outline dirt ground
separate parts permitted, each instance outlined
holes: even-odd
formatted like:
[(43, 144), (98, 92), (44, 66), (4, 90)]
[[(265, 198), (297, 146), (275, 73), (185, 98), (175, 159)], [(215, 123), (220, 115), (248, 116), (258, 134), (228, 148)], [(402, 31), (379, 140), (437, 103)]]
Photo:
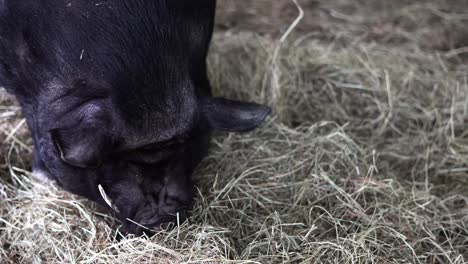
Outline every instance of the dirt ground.
[[(304, 17), (300, 24), (296, 27), (294, 32), (304, 38), (319, 39), (325, 41), (337, 42), (343, 45), (371, 42), (390, 44), (398, 46), (419, 46), (425, 49), (432, 49), (444, 51), (454, 49), (465, 46), (468, 42), (468, 30), (466, 30), (466, 21), (459, 20), (464, 17), (463, 12), (468, 9), (468, 1), (456, 0), (427, 1), (422, 0), (299, 0), (300, 7), (304, 10)], [(262, 0), (248, 1), (220, 0), (218, 4), (218, 10), (216, 26), (217, 31), (227, 31), (232, 33), (245, 32), (252, 32), (277, 38), (286, 30), (298, 15), (298, 9), (292, 0)]]

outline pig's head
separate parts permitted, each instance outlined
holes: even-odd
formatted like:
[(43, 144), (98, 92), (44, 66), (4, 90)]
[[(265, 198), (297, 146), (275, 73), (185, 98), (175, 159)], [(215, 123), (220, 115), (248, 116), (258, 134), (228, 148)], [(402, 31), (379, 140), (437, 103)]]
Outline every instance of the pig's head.
[(257, 104), (212, 97), (205, 63), (213, 26), (215, 1), (167, 0), (129, 1), (43, 1), (26, 0), (22, 1), (5, 1), (4, 8), (8, 13), (0, 13), (0, 80), (6, 88), (16, 94), (22, 106), (33, 136), (35, 147), (34, 171), (45, 174), (67, 190), (87, 197), (106, 206), (111, 205), (131, 232), (141, 233), (140, 225), (151, 227), (184, 218), (192, 203), (193, 193), (192, 173), (207, 151), (211, 130), (240, 132), (255, 129), (265, 118), (271, 109)]
[(75, 98), (69, 103), (63, 104), (63, 98), (46, 106), (57, 111), (53, 115), (47, 110), (48, 117), (39, 116), (50, 121), (47, 131), (39, 140), (37, 155), (36, 159), (44, 166), (40, 169), (53, 177), (60, 184), (72, 192), (86, 196), (105, 205), (103, 197), (107, 199), (107, 205), (112, 207), (130, 231), (138, 233), (142, 230), (138, 224), (149, 227), (154, 227), (160, 224), (177, 220), (182, 221), (191, 207), (194, 191), (192, 180), (192, 174), (196, 166), (206, 154), (212, 130), (240, 132), (252, 130), (261, 124), (269, 112), (269, 108), (251, 103), (247, 103), (208, 96), (196, 96), (192, 85), (181, 85), (185, 87), (164, 95), (164, 100), (151, 92), (138, 95), (116, 94), (100, 98), (80, 97), (72, 93), (67, 94), (67, 98)]

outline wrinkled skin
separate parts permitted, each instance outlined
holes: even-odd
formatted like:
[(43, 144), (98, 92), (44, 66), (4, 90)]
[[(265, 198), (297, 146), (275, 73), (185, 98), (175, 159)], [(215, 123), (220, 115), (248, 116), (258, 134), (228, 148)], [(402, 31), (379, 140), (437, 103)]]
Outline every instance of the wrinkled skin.
[(35, 148), (33, 171), (46, 176), (68, 191), (80, 195), (107, 206), (98, 189), (99, 184), (103, 188), (120, 218), (130, 233), (141, 233), (143, 229), (131, 221), (150, 227), (158, 227), (161, 223), (173, 222), (178, 215), (181, 222), (191, 208), (194, 192), (192, 172), (206, 154), (212, 130), (233, 131), (249, 131), (260, 125), (270, 111), (269, 107), (212, 97), (206, 71), (206, 58), (213, 27), (215, 0), (99, 0), (0, 0), (0, 85), (17, 96), (32, 133)]

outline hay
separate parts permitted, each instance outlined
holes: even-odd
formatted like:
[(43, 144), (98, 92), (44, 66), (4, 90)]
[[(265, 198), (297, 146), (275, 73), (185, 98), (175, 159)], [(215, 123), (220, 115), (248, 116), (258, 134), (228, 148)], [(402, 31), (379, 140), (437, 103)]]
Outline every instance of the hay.
[[(10, 97), (0, 92), (0, 140), (3, 144), (0, 155), (0, 263), (226, 263), (465, 263), (468, 259), (468, 137), (466, 130), (468, 115), (468, 88), (466, 68), (441, 53), (366, 43), (340, 48), (320, 42), (302, 40), (285, 44), (276, 59), (281, 78), (274, 114), (261, 129), (249, 134), (216, 134), (210, 156), (201, 164), (197, 173), (198, 192), (192, 218), (174, 228), (159, 232), (153, 238), (136, 237), (118, 238), (118, 222), (103, 213), (92, 203), (61, 191), (54, 186), (33, 181), (24, 169), (30, 166), (32, 145), (18, 108)], [(270, 63), (275, 46), (271, 39), (243, 34), (229, 36), (217, 34), (210, 58), (210, 74), (216, 94), (270, 103), (274, 96), (269, 88), (271, 73)]]

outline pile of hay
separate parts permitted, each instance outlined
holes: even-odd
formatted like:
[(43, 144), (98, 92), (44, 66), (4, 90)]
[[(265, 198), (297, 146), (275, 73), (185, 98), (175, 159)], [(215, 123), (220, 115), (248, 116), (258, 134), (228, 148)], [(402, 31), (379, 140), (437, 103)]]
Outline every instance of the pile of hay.
[(270, 39), (240, 34), (232, 36), (216, 35), (210, 58), (210, 76), (217, 95), (268, 103), (274, 107), (274, 113), (260, 130), (246, 134), (218, 134), (213, 141), (211, 154), (200, 166), (196, 176), (198, 191), (192, 218), (173, 229), (160, 232), (151, 238), (137, 237), (118, 238), (119, 223), (104, 214), (92, 203), (32, 180), (26, 170), (30, 167), (32, 145), (18, 107), (3, 91), (0, 95), (0, 263), (284, 263), (465, 263), (468, 259), (468, 66), (453, 61), (460, 54), (425, 51), (417, 48), (397, 48), (371, 43), (341, 47), (305, 39), (285, 43), (274, 58), (275, 43)]

